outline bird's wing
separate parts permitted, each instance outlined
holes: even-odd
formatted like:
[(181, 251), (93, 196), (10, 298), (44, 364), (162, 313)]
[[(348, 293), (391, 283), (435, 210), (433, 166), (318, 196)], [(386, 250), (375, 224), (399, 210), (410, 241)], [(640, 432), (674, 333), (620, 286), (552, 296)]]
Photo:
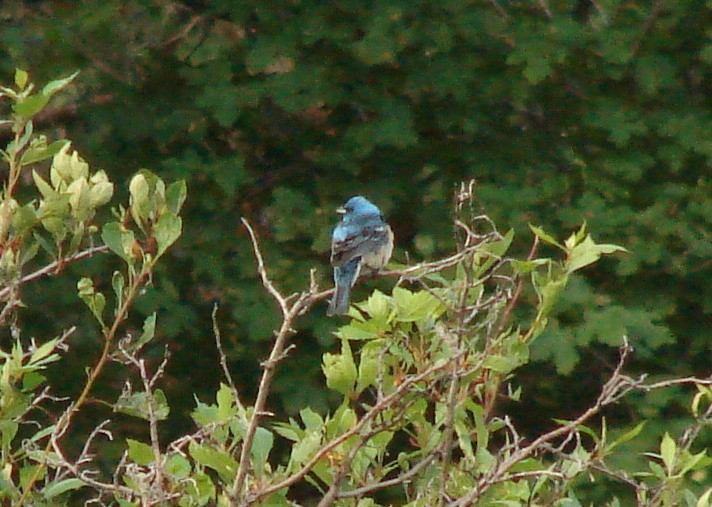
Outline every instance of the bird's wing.
[(350, 261), (365, 254), (373, 252), (374, 248), (379, 248), (388, 237), (388, 226), (378, 217), (374, 217), (367, 221), (347, 225), (334, 234), (332, 243), (331, 262), (332, 266), (341, 266)]

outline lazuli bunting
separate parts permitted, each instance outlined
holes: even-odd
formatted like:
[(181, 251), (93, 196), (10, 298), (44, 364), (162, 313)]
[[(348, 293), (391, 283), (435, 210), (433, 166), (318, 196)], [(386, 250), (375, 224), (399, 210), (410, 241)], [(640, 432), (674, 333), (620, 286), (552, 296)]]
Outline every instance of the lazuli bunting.
[(342, 216), (342, 220), (335, 228), (332, 235), (331, 260), (334, 272), (335, 291), (328, 308), (327, 316), (343, 315), (348, 312), (350, 301), (350, 291), (364, 267), (376, 272), (385, 266), (389, 260), (393, 250), (394, 236), (390, 227), (384, 220), (379, 208), (360, 195), (351, 198), (341, 207), (336, 210)]

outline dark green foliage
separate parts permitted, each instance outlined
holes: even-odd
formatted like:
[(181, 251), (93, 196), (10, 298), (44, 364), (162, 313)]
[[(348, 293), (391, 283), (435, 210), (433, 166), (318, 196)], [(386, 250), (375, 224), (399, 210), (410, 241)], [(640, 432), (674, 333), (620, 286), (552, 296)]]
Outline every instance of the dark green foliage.
[[(165, 388), (169, 400), (181, 395), (187, 405), (171, 402), (177, 415), (186, 413), (193, 401), (184, 393), (218, 386), (208, 321), (212, 302), (221, 299), (228, 354), (245, 393), (255, 390), (254, 360), (263, 358), (276, 320), (273, 303), (259, 290), (253, 259), (238, 217), (247, 216), (256, 224), (273, 278), (289, 290), (303, 287), (313, 267), (325, 286), (329, 283), (328, 240), (335, 218), (331, 210), (351, 195), (365, 194), (382, 208), (397, 234), (396, 260), (428, 258), (451, 249), (450, 202), (455, 184), (463, 178), (476, 177), (479, 202), (498, 223), (525, 229), (527, 222), (540, 224), (560, 238), (585, 220), (600, 241), (618, 243), (630, 250), (572, 280), (547, 330), (531, 351), (537, 359), (552, 361), (559, 373), (597, 377), (596, 364), (578, 362), (592, 347), (600, 355), (627, 333), (635, 349), (639, 371), (684, 375), (709, 371), (712, 300), (712, 200), (711, 5), (701, 0), (671, 2), (619, 1), (400, 1), (282, 2), (215, 0), (175, 3), (130, 0), (84, 3), (9, 1), (0, 5), (0, 68), (7, 83), (17, 66), (33, 69), (36, 83), (81, 70), (73, 86), (77, 100), (61, 97), (35, 129), (66, 131), (93, 167), (103, 167), (115, 182), (125, 181), (141, 165), (157, 170), (166, 181), (186, 179), (191, 190), (184, 212), (184, 235), (156, 276), (161, 282), (138, 303), (145, 316), (161, 313), (159, 335), (175, 353), (175, 386)], [(318, 347), (335, 345), (329, 335), (335, 326), (316, 310), (298, 329), (299, 367), (281, 372), (271, 403), (295, 413), (306, 404), (326, 406), (328, 394), (310, 391), (320, 375)], [(78, 319), (66, 312), (68, 301), (60, 289), (37, 297), (58, 303), (44, 308), (41, 320), (54, 326), (47, 335)], [(645, 400), (630, 407), (629, 420), (662, 414), (670, 400), (651, 408)], [(538, 378), (543, 390), (555, 387), (555, 378)], [(125, 195), (128, 185), (117, 184), (116, 193)]]

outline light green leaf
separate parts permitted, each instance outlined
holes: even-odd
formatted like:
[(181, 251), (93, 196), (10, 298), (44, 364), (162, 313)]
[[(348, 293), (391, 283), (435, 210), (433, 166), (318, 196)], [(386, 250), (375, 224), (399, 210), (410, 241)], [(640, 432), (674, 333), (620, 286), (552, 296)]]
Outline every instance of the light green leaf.
[(131, 261), (128, 249), (125, 249), (125, 245), (128, 246), (133, 243), (134, 237), (132, 231), (124, 230), (123, 226), (118, 222), (109, 222), (103, 226), (101, 237), (104, 242), (109, 249), (127, 262)]
[(217, 472), (221, 479), (226, 482), (231, 483), (237, 471), (237, 462), (226, 453), (212, 448), (206, 445), (202, 445), (192, 440), (189, 445), (189, 453), (198, 463)]
[(262, 427), (257, 427), (251, 450), (251, 455), (255, 462), (255, 468), (261, 469), (267, 461), (274, 442), (274, 436), (272, 432)]
[(166, 472), (172, 476), (177, 479), (183, 479), (189, 476), (192, 469), (190, 462), (186, 458), (179, 454), (175, 454), (169, 458), (166, 464)]
[(48, 98), (65, 87), (75, 79), (78, 75), (80, 71), (76, 71), (65, 78), (63, 78), (51, 81), (44, 86), (42, 90), (42, 94)]
[(120, 271), (114, 271), (112, 278), (112, 287), (114, 290), (117, 300), (116, 305), (119, 309), (123, 304), (123, 290), (125, 285), (125, 281), (124, 277)]
[(42, 195), (44, 199), (48, 199), (56, 195), (55, 190), (42, 178), (33, 169), (32, 174), (36, 186)]
[(566, 262), (567, 273), (571, 273), (595, 262), (604, 254), (608, 254), (620, 251), (627, 251), (625, 248), (611, 244), (596, 244), (589, 234), (589, 236), (569, 250), (569, 256)]
[(661, 458), (665, 467), (667, 471), (668, 475), (672, 476), (675, 463), (676, 446), (675, 442), (666, 431), (661, 443), (660, 450)]
[(14, 81), (19, 90), (23, 90), (27, 84), (28, 78), (28, 73), (20, 68), (16, 68), (15, 71)]
[(64, 493), (78, 489), (86, 485), (84, 482), (77, 478), (71, 478), (51, 483), (43, 489), (43, 494), (47, 500), (52, 500), (56, 497)]
[(136, 463), (143, 466), (146, 466), (150, 464), (154, 461), (154, 454), (150, 445), (131, 439), (126, 439), (128, 446), (128, 456)]
[(312, 408), (307, 407), (300, 411), (300, 416), (304, 424), (306, 429), (312, 431), (321, 429), (324, 424), (322, 417), (311, 409)]
[(184, 180), (173, 182), (166, 190), (166, 204), (169, 212), (175, 215), (178, 215), (187, 196), (187, 186)]
[(39, 144), (32, 143), (30, 148), (22, 154), (20, 163), (23, 167), (54, 156), (61, 151), (68, 142), (65, 140), (58, 140), (46, 146), (46, 143)]
[[(123, 413), (146, 420), (150, 420), (149, 404), (150, 400), (149, 395), (145, 392), (136, 392), (134, 393), (122, 393), (119, 398), (113, 406), (113, 410), (117, 412)], [(152, 392), (154, 407), (154, 415), (157, 420), (164, 420), (168, 417), (170, 410), (165, 395), (161, 389), (156, 389)]]
[(51, 354), (55, 347), (58, 340), (57, 339), (53, 339), (39, 346), (32, 355), (29, 362), (31, 364), (36, 363), (43, 359)]
[(158, 247), (156, 257), (157, 259), (162, 256), (169, 247), (180, 237), (182, 228), (182, 222), (181, 218), (169, 213), (165, 213), (158, 221), (155, 225), (153, 231)]
[(543, 228), (539, 227), (529, 224), (530, 229), (539, 239), (545, 243), (550, 245), (555, 246), (563, 250), (565, 248), (558, 242), (557, 242), (555, 238), (544, 231)]
[(144, 321), (142, 334), (133, 346), (133, 350), (138, 350), (154, 338), (155, 334), (157, 313), (155, 312), (148, 316)]
[(13, 111), (20, 116), (28, 119), (31, 118), (41, 110), (47, 104), (49, 97), (42, 93), (38, 93), (25, 98), (13, 104)]
[(607, 448), (609, 452), (619, 445), (629, 441), (635, 438), (642, 430), (646, 423), (646, 420), (637, 425), (632, 429), (626, 432), (610, 444)]
[(710, 488), (699, 498), (695, 506), (696, 507), (710, 507), (711, 504), (712, 488)]
[(342, 345), (341, 354), (324, 353), (322, 369), (326, 378), (327, 386), (331, 389), (335, 390), (346, 396), (350, 395), (354, 390), (354, 384), (358, 375), (356, 367), (348, 340), (342, 338)]

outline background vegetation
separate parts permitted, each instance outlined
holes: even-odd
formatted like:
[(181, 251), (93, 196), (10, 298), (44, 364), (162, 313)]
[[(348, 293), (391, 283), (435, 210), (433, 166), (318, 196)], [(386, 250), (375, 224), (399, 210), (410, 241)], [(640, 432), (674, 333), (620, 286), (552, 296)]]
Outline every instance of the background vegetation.
[[(324, 285), (329, 281), (327, 254), (334, 207), (353, 194), (365, 194), (382, 208), (396, 232), (398, 261), (431, 259), (452, 249), (451, 202), (456, 183), (476, 177), (478, 203), (502, 226), (515, 227), (518, 238), (527, 238), (527, 223), (541, 224), (561, 238), (585, 220), (600, 241), (618, 243), (631, 251), (575, 277), (531, 353), (539, 363), (520, 372), (528, 401), (506, 408), (533, 430), (552, 426), (551, 416), (572, 416), (593, 400), (616, 361), (615, 347), (626, 333), (635, 351), (633, 371), (679, 376), (709, 374), (712, 281), (711, 256), (712, 59), (712, 5), (703, 1), (444, 1), (242, 2), (209, 0), (201, 2), (3, 2), (0, 8), (0, 69), (4, 83), (11, 83), (15, 66), (31, 69), (36, 83), (81, 70), (71, 87), (35, 120), (35, 128), (53, 137), (69, 137), (92, 166), (106, 170), (124, 198), (136, 167), (151, 167), (167, 181), (185, 179), (191, 192), (183, 210), (184, 236), (155, 275), (158, 281), (138, 303), (135, 326), (157, 310), (163, 319), (157, 336), (173, 353), (164, 389), (172, 407), (166, 438), (190, 427), (191, 393), (207, 395), (219, 387), (210, 316), (213, 302), (220, 300), (226, 352), (241, 394), (254, 395), (260, 359), (265, 358), (279, 314), (260, 286), (240, 216), (249, 216), (260, 234), (273, 278), (287, 290), (300, 288), (313, 266)], [(320, 412), (339, 400), (321, 387), (321, 351), (334, 349), (334, 322), (317, 309), (299, 323), (296, 351), (276, 378), (269, 407), (293, 414), (308, 405)], [(621, 402), (614, 423), (625, 427), (650, 418), (637, 443), (650, 450), (661, 431), (680, 432), (691, 392), (681, 387)], [(23, 292), (32, 311), (20, 311), (20, 320), (32, 335), (51, 336), (83, 318), (71, 276)], [(69, 366), (54, 372), (69, 395), (82, 389), (84, 368), (100, 353), (95, 330), (88, 324), (76, 334)], [(102, 258), (91, 261), (97, 273), (113, 261)], [(513, 248), (528, 248), (526, 239)]]

